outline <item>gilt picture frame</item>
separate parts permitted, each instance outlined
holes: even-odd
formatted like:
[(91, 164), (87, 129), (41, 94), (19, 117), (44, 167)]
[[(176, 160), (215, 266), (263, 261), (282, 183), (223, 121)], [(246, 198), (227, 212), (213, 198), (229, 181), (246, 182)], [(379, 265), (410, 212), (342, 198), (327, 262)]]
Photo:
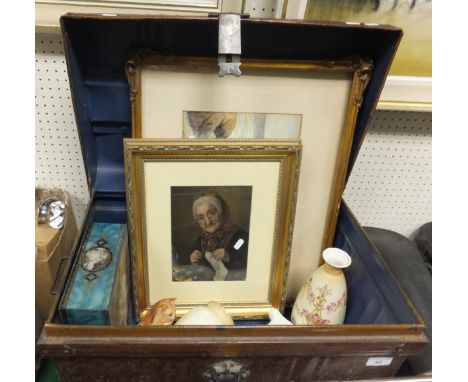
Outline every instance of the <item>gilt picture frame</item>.
[(196, 140), (189, 139), (172, 140), (124, 139), (128, 221), (137, 312), (141, 315), (161, 298), (176, 298), (176, 313), (179, 317), (192, 308), (214, 300), (224, 305), (229, 313), (238, 318), (266, 317), (272, 307), (283, 310), (285, 301), (285, 292), (293, 232), (294, 217), (301, 156), (301, 145), (299, 141)]
[[(218, 74), (219, 68), (216, 58), (198, 57), (163, 56), (147, 50), (140, 50), (127, 61), (126, 71), (129, 85), (132, 120), (132, 136), (136, 138), (171, 139), (183, 137), (184, 113), (188, 112), (222, 114), (270, 115), (300, 117), (300, 127), (297, 131), (302, 144), (303, 167), (298, 188), (298, 209), (295, 216), (295, 227), (288, 282), (286, 289), (288, 303), (292, 303), (309, 275), (320, 265), (322, 251), (333, 244), (341, 200), (344, 190), (357, 119), (364, 93), (373, 71), (372, 59), (358, 56), (340, 59), (305, 60), (268, 60), (242, 59), (241, 77), (228, 76), (220, 78)], [(288, 138), (292, 132), (285, 129), (276, 139)], [(213, 131), (225, 132), (224, 126), (218, 126)]]

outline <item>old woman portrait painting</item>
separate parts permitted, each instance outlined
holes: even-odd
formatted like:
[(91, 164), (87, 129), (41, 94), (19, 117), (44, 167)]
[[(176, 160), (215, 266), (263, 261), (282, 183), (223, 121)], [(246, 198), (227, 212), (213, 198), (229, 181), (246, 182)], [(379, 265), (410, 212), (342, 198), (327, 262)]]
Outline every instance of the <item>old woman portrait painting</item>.
[(171, 188), (171, 222), (172, 244), (172, 273), (173, 281), (239, 281), (246, 280), (249, 236), (249, 230), (252, 190), (252, 186), (178, 186)]

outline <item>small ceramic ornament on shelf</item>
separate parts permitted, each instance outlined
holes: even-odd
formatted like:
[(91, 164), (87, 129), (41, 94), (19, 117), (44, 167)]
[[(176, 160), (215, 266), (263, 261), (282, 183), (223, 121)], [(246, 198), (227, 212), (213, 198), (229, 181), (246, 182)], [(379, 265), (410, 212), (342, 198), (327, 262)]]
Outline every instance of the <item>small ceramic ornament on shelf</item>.
[(292, 312), (291, 321), (296, 325), (330, 325), (343, 324), (346, 312), (347, 290), (345, 278), (342, 270), (351, 264), (351, 257), (344, 251), (337, 248), (326, 248), (322, 255), (325, 263), (314, 271), (300, 291), (296, 299)]

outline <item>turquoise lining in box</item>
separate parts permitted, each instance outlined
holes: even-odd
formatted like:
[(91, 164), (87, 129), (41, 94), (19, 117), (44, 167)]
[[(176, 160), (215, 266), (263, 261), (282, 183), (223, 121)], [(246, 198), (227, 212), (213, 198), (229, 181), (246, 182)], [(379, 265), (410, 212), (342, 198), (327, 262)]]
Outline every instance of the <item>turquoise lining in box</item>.
[(127, 228), (125, 224), (94, 223), (88, 236), (85, 240), (85, 244), (81, 249), (61, 305), (62, 316), (70, 324), (102, 325), (111, 324), (126, 324), (128, 312), (127, 306), (128, 292), (127, 264), (128, 252)]

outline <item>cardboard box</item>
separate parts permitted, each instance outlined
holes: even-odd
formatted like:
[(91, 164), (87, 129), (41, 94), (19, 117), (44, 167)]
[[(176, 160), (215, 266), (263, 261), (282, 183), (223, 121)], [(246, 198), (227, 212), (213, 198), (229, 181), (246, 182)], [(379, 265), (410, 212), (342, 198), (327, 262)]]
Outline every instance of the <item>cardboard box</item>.
[[(76, 221), (70, 201), (67, 193), (61, 190), (55, 190), (60, 193), (66, 203), (66, 212), (64, 224), (61, 229), (55, 229), (51, 228), (46, 224), (36, 224), (36, 235), (35, 244), (36, 248), (35, 259), (35, 299), (41, 316), (46, 318), (51, 307), (54, 296), (51, 292), (54, 285), (61, 272), (60, 265), (70, 255), (77, 233), (77, 228)], [(50, 190), (42, 189), (38, 189), (38, 195), (40, 200), (45, 192), (50, 192)]]
[(55, 229), (50, 227), (46, 224), (36, 224), (35, 229), (35, 238), (36, 256), (36, 260), (47, 260), (55, 248), (61, 235), (61, 229)]

